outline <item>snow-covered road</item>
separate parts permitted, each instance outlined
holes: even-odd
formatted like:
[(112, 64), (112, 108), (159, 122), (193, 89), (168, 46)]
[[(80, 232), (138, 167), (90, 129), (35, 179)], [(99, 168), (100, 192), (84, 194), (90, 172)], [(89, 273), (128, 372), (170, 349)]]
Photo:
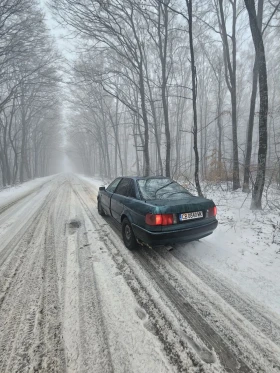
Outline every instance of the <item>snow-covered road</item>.
[[(129, 252), (123, 244), (118, 229), (109, 217), (104, 219), (98, 215), (96, 207), (97, 186), (76, 175), (57, 175), (51, 178), (43, 179), (24, 193), (16, 193), (0, 203), (0, 372), (46, 372), (143, 373), (186, 372), (194, 373), (245, 372), (280, 372), (280, 320), (278, 315), (262, 308), (249, 297), (240, 293), (230, 281), (224, 281), (198, 258), (179, 247), (171, 251), (161, 248), (149, 249), (141, 246), (137, 251)], [(202, 240), (194, 245), (210, 245)]]

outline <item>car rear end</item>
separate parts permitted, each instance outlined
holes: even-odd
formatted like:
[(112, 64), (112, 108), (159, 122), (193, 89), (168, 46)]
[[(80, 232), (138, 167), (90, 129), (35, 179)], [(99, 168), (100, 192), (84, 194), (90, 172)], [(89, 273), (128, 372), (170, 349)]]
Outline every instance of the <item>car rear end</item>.
[(210, 235), (216, 228), (218, 224), (216, 217), (217, 213), (217, 209), (213, 201), (197, 197), (191, 196), (182, 200), (170, 201), (149, 201), (150, 211), (145, 214), (145, 220), (143, 226), (139, 227), (134, 227), (135, 233), (141, 240), (151, 245), (167, 244), (171, 244), (196, 240)]

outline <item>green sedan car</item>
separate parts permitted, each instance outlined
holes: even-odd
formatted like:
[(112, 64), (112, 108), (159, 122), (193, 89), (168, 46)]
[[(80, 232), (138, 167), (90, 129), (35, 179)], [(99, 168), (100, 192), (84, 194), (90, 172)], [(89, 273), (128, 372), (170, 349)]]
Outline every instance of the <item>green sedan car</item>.
[(107, 215), (112, 217), (121, 225), (123, 240), (128, 249), (132, 249), (136, 247), (138, 242), (142, 242), (151, 246), (160, 245), (170, 245), (180, 242), (186, 242), (200, 239), (211, 234), (216, 228), (218, 224), (216, 217), (217, 209), (213, 201), (205, 198), (194, 196), (183, 187), (172, 179), (165, 177), (117, 177), (107, 188), (100, 187), (97, 199), (98, 211), (100, 215)]

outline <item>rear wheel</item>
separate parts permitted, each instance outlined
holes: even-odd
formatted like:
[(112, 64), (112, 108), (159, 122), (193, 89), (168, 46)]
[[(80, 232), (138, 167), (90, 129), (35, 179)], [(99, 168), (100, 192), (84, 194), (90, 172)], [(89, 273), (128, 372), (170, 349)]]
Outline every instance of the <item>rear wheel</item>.
[(137, 242), (131, 225), (128, 219), (126, 218), (125, 218), (122, 223), (122, 235), (125, 246), (130, 250), (135, 249), (137, 245)]
[(98, 198), (97, 209), (98, 207), (98, 212), (101, 216), (105, 216), (105, 213), (102, 207), (100, 200)]

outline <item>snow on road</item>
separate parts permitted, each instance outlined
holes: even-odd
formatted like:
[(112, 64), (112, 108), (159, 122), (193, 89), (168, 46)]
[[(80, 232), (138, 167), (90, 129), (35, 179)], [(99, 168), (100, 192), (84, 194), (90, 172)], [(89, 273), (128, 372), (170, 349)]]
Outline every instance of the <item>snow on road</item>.
[(53, 176), (49, 176), (47, 177), (39, 178), (26, 182), (25, 183), (7, 187), (0, 190), (0, 212), (2, 211), (1, 209), (20, 199), (25, 197), (30, 194), (37, 191), (41, 186), (49, 181), (53, 178)]
[[(222, 241), (217, 246), (213, 237), (194, 244), (182, 245), (169, 252), (163, 248), (150, 249), (143, 247), (134, 252), (129, 252), (123, 245), (118, 228), (108, 217), (104, 219), (97, 214), (96, 199), (98, 187), (103, 182), (74, 175), (59, 175), (39, 181), (19, 196), (16, 191), (5, 203), (3, 196), (0, 214), (0, 372), (124, 372), (163, 372), (217, 373), (222, 372), (261, 372), (272, 373), (280, 371), (280, 323), (278, 315), (262, 307), (261, 303), (246, 295), (246, 286), (239, 286), (238, 276), (231, 278), (231, 269), (227, 277), (223, 265), (214, 266), (222, 261), (218, 253)], [(233, 256), (233, 252), (226, 250), (229, 259)], [(273, 291), (276, 296), (279, 288), (275, 285)], [(277, 301), (271, 306), (276, 311)], [(261, 293), (266, 288), (262, 284)]]

